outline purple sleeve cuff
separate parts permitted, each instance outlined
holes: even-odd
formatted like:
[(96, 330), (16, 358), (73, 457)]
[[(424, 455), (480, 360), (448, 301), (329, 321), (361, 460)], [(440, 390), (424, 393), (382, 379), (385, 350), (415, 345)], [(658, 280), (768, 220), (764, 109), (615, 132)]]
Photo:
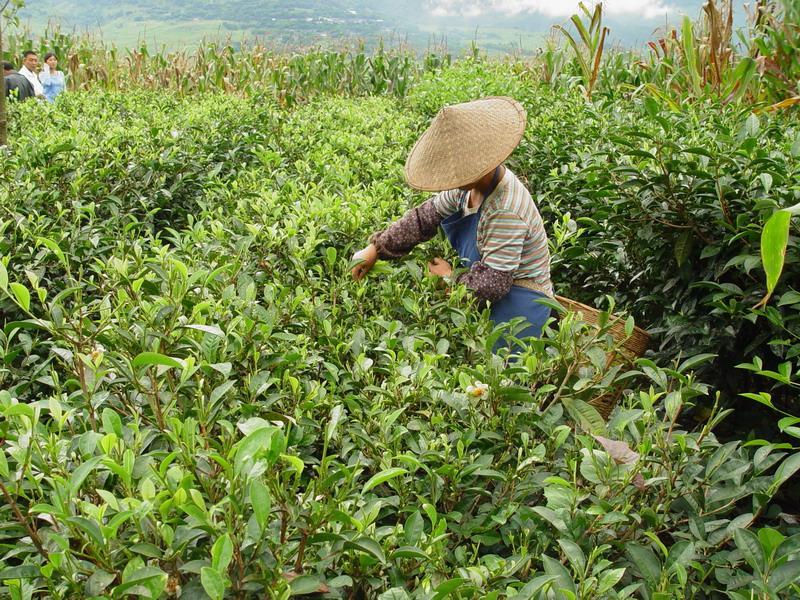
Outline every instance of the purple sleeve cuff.
[(375, 244), (379, 259), (395, 259), (406, 255), (418, 244), (434, 237), (442, 220), (435, 207), (432, 200), (428, 200), (420, 206), (410, 210), (401, 218), (383, 231), (375, 233), (370, 237), (370, 242)]
[(472, 264), (470, 271), (459, 276), (456, 280), (472, 290), (475, 295), (479, 300), (484, 301), (496, 302), (508, 294), (513, 284), (513, 271), (500, 271), (487, 266), (481, 262), (477, 262)]

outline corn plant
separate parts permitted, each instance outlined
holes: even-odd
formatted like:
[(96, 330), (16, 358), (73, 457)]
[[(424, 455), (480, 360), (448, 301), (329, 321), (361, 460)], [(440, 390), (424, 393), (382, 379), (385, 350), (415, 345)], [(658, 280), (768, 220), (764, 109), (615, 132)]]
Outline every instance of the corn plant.
[(572, 34), (559, 24), (555, 28), (563, 34), (574, 51), (574, 57), (581, 71), (583, 91), (587, 98), (591, 98), (596, 85), (601, 63), (606, 38), (610, 30), (602, 25), (602, 2), (596, 4), (592, 12), (582, 1), (579, 6), (586, 20), (585, 24), (580, 15), (573, 15), (570, 19), (574, 26), (577, 33), (577, 37)]
[(800, 60), (797, 50), (800, 45), (800, 6), (791, 0), (773, 1), (762, 0), (757, 4), (749, 37), (744, 40), (750, 47), (751, 54), (758, 64), (758, 69), (773, 99), (781, 101), (787, 96), (800, 96)]
[(720, 8), (714, 0), (708, 0), (703, 8), (702, 18), (696, 26), (688, 16), (684, 16), (679, 32), (674, 28), (656, 42), (649, 42), (650, 59), (639, 64), (648, 74), (646, 86), (650, 93), (663, 99), (675, 109), (682, 99), (712, 97), (726, 103), (758, 100), (760, 80), (757, 76), (757, 66), (755, 60), (748, 56), (737, 56), (734, 51), (733, 40), (733, 9), (731, 0), (723, 0)]

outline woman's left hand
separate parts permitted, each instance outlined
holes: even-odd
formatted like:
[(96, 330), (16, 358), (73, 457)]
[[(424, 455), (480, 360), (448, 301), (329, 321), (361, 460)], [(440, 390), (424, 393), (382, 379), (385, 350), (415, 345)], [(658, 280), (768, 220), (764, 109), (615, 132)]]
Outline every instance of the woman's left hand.
[(442, 277), (446, 277), (452, 275), (452, 267), (448, 262), (441, 258), (436, 257), (428, 264), (428, 270), (429, 274), (436, 276)]

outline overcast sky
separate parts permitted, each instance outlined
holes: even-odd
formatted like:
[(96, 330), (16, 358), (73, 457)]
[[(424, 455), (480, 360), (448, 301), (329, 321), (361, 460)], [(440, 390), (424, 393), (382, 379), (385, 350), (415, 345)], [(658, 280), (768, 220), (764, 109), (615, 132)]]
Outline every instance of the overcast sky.
[[(429, 0), (429, 5), (433, 14), (437, 16), (453, 16), (476, 17), (487, 12), (501, 13), (510, 16), (517, 15), (521, 13), (536, 13), (552, 17), (566, 17), (578, 12), (578, 1), (566, 0)], [(605, 14), (618, 16), (639, 17), (646, 19), (655, 19), (677, 10), (666, 1), (658, 0), (605, 0), (604, 5)], [(592, 1), (585, 4), (591, 5)]]

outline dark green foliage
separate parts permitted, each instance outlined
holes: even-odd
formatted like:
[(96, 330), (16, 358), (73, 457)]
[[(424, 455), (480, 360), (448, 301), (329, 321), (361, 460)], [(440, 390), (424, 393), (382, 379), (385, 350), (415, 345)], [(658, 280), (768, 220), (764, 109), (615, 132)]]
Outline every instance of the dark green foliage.
[(744, 386), (733, 367), (758, 355), (774, 367), (778, 362), (798, 360), (795, 341), (800, 331), (800, 316), (794, 296), (799, 267), (796, 243), (789, 246), (786, 272), (776, 291), (776, 301), (763, 310), (752, 310), (767, 291), (760, 259), (760, 234), (765, 221), (776, 209), (792, 206), (800, 200), (800, 127), (795, 117), (778, 114), (756, 116), (749, 111), (715, 105), (688, 106), (679, 113), (664, 109), (653, 99), (627, 104), (622, 111), (618, 104), (590, 105), (574, 97), (545, 103), (537, 98), (530, 102), (541, 109), (532, 114), (531, 126), (517, 160), (551, 221), (562, 224), (561, 240), (557, 234), (553, 277), (564, 293), (591, 302), (611, 293), (656, 335), (656, 354), (669, 359), (701, 353), (719, 354), (707, 376), (735, 395)]
[[(685, 170), (666, 143), (684, 136), (704, 147), (730, 187), (731, 204), (740, 215), (762, 194), (747, 177), (757, 164), (773, 174), (771, 193), (783, 198), (792, 168), (779, 135), (764, 118), (765, 140), (728, 152), (720, 129), (725, 123), (735, 141), (741, 116), (697, 111), (695, 115), (648, 115), (645, 109), (616, 104), (602, 109), (518, 81), (506, 89), (507, 68), (469, 63), (445, 74), (446, 90), (424, 83), (405, 105), (386, 98), (322, 98), (288, 113), (260, 100), (217, 95), (177, 99), (158, 94), (89, 93), (67, 97), (56, 107), (16, 107), (14, 140), (0, 176), (0, 359), (0, 485), (0, 586), (8, 597), (275, 597), (319, 593), (329, 597), (438, 598), (607, 598), (744, 597), (789, 598), (797, 596), (800, 531), (777, 496), (800, 467), (795, 448), (762, 440), (721, 442), (713, 430), (730, 412), (718, 404), (691, 427), (682, 416), (716, 393), (692, 373), (712, 357), (694, 355), (695, 333), (666, 333), (661, 354), (679, 354), (665, 342), (686, 344), (685, 361), (607, 365), (610, 337), (566, 315), (515, 362), (489, 352), (499, 334), (458, 287), (447, 293), (421, 269), (424, 247), (399, 264), (380, 264), (365, 282), (350, 280), (348, 259), (368, 234), (422, 199), (402, 184), (402, 161), (429, 113), (485, 78), (487, 88), (519, 94), (529, 112), (531, 128), (510, 166), (527, 179), (549, 220), (557, 256), (555, 281), (588, 299), (608, 290), (633, 311), (668, 324), (673, 310), (642, 294), (624, 254), (630, 244), (649, 244), (639, 276), (653, 283), (659, 259), (683, 297), (696, 293), (685, 267), (700, 264), (700, 247), (684, 243), (680, 262), (665, 239), (634, 220), (650, 214), (678, 220), (655, 167), (659, 158)], [(683, 170), (672, 183), (697, 212), (697, 235), (711, 236), (723, 255), (757, 239), (761, 221), (748, 211), (742, 241), (719, 234), (709, 190)], [(622, 388), (621, 403), (607, 424), (587, 402)], [(631, 148), (629, 133), (635, 129), (653, 137)], [(764, 284), (754, 275), (748, 295)], [(763, 201), (764, 216), (779, 202)], [(702, 326), (724, 321), (715, 313)]]

